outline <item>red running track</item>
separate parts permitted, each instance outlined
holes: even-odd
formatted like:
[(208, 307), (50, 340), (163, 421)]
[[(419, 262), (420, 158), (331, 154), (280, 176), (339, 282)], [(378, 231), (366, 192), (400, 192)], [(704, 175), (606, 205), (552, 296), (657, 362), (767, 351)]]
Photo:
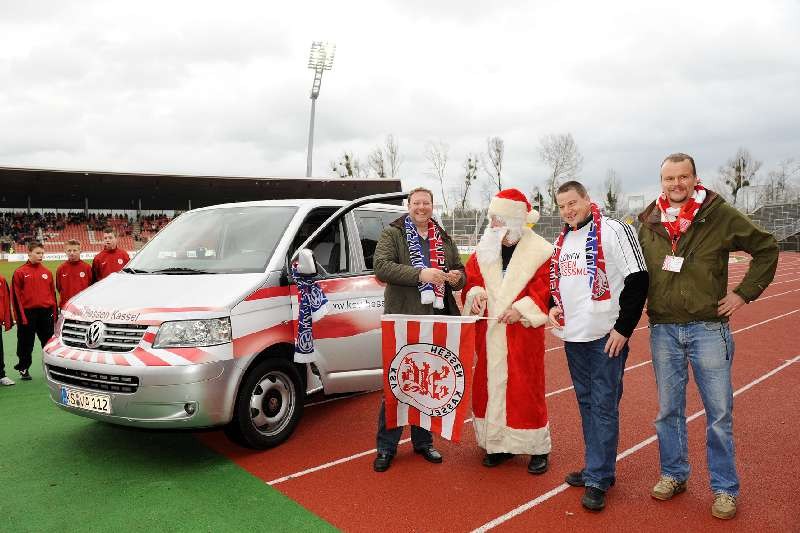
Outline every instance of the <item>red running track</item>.
[[(699, 414), (689, 423), (690, 455), (693, 470), (687, 492), (666, 503), (653, 500), (648, 493), (658, 476), (658, 450), (652, 422), (657, 410), (656, 389), (650, 359), (646, 319), (632, 338), (621, 407), (620, 454), (616, 486), (609, 491), (606, 510), (597, 514), (586, 511), (580, 505), (581, 490), (563, 485), (564, 474), (582, 466), (583, 450), (579, 415), (560, 341), (548, 335), (546, 361), (548, 404), (553, 444), (550, 471), (539, 477), (526, 473), (527, 457), (521, 457), (491, 470), (480, 465), (483, 453), (475, 444), (474, 433), (468, 429), (459, 445), (436, 439), (446, 459), (442, 465), (431, 465), (414, 454), (405, 440), (390, 470), (379, 475), (371, 471), (379, 396), (377, 392), (307, 406), (304, 418), (293, 438), (278, 448), (257, 453), (231, 444), (218, 432), (199, 435), (205, 443), (339, 528), (350, 531), (468, 531), (481, 528), (508, 531), (605, 530), (609, 531), (718, 530), (800, 531), (800, 486), (794, 481), (800, 478), (800, 428), (793, 416), (800, 406), (795, 392), (800, 389), (800, 364), (786, 362), (800, 357), (800, 346), (794, 334), (800, 327), (800, 255), (782, 254), (776, 279), (759, 300), (739, 310), (731, 322), (736, 347), (733, 380), (737, 393), (734, 416), (738, 466), (742, 485), (738, 515), (733, 521), (720, 521), (710, 516), (711, 497), (705, 461), (705, 418)], [(693, 383), (688, 386), (686, 416), (699, 412), (703, 408)], [(747, 267), (747, 263), (730, 266), (731, 282), (741, 279)]]

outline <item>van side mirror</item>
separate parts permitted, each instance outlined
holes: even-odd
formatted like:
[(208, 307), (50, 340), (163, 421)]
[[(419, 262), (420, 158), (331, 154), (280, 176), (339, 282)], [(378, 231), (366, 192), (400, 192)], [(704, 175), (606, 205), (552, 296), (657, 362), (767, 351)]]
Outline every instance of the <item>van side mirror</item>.
[(297, 269), (299, 274), (308, 275), (313, 275), (317, 273), (316, 262), (313, 253), (310, 249), (304, 248), (299, 251), (297, 259), (298, 263)]

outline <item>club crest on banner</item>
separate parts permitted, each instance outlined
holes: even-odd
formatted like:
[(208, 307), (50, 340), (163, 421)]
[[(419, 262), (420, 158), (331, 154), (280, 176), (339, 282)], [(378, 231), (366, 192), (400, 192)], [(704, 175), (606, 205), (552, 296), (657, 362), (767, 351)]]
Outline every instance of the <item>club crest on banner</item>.
[(386, 314), (381, 317), (382, 330), (383, 384), (387, 429), (408, 425), (422, 427), (447, 439), (457, 442), (470, 407), (471, 376), (475, 346), (475, 317), (446, 316), (442, 315), (410, 315)]
[(403, 346), (397, 353), (389, 366), (387, 378), (393, 394), (398, 401), (417, 409), (422, 413), (429, 416), (444, 416), (455, 410), (464, 397), (465, 389), (465, 373), (459, 357), (446, 347), (428, 343), (418, 343)]

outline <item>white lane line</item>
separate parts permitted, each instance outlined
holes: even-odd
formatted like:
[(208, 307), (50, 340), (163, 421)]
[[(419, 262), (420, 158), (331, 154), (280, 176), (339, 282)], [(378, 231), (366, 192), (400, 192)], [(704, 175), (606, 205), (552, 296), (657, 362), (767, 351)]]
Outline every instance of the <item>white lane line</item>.
[[(538, 497), (475, 529), (472, 533), (482, 533), (490, 530), (544, 502), (550, 499), (569, 488), (569, 484), (563, 483)], [(781, 371), (791, 365), (800, 361), (800, 355), (797, 356), (747, 384), (733, 393), (735, 397)], [(652, 435), (646, 439), (618, 454), (617, 462), (637, 452), (657, 440), (657, 435)], [(703, 409), (694, 413), (687, 418), (687, 423), (692, 421), (706, 413)]]
[[(376, 449), (373, 449), (361, 452), (301, 471), (284, 476), (267, 482), (270, 486), (294, 479), (356, 459), (378, 452)], [(767, 323), (800, 311), (800, 307), (792, 311), (740, 329), (733, 331), (732, 335)], [(546, 398), (551, 397), (571, 390), (575, 387), (570, 386), (544, 394)], [(625, 372), (644, 366), (651, 364), (651, 360), (647, 360), (625, 368)], [(400, 440), (400, 444), (410, 443), (410, 439)], [(466, 424), (473, 420), (470, 418), (465, 420)], [(648, 327), (646, 326), (637, 329), (643, 329)]]
[[(310, 474), (320, 470), (326, 469), (362, 457), (377, 453), (377, 449), (371, 449), (346, 457), (320, 465), (266, 482), (269, 485), (274, 485)], [(399, 445), (411, 442), (410, 437), (399, 441)], [(472, 418), (469, 418), (464, 421), (465, 424), (472, 422)]]
[[(777, 279), (778, 278), (788, 276), (795, 276), (800, 272), (795, 271), (788, 273), (776, 274), (773, 279)], [(736, 284), (742, 281), (742, 279), (729, 279), (728, 286)], [(768, 285), (770, 286), (777, 283), (783, 283), (787, 281), (777, 282), (773, 281)], [(797, 281), (795, 280), (789, 280), (792, 281)]]
[[(361, 452), (333, 461), (279, 478), (267, 482), (268, 485), (274, 485), (293, 479), (301, 477), (322, 470), (365, 456), (377, 453), (377, 449), (373, 449)], [(399, 444), (404, 444), (410, 442), (411, 438), (407, 438), (400, 441)]]
[(760, 298), (756, 300), (756, 302), (787, 294), (800, 291), (800, 289), (793, 289), (795, 290), (790, 290), (785, 292), (771, 295), (764, 297), (760, 297)]

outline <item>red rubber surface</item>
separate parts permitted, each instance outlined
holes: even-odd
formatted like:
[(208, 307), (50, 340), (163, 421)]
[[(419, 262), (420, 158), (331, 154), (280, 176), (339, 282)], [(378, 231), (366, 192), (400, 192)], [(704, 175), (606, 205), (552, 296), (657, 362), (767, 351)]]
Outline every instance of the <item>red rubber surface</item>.
[[(428, 464), (403, 442), (389, 471), (379, 474), (372, 472), (379, 393), (371, 393), (307, 407), (299, 428), (287, 443), (269, 451), (255, 452), (232, 445), (218, 432), (200, 434), (202, 440), (266, 482), (278, 480), (273, 486), (344, 531), (471, 531), (561, 486), (565, 473), (582, 467), (583, 449), (579, 417), (573, 390), (554, 392), (572, 386), (560, 341), (548, 333), (545, 359), (549, 414), (553, 444), (550, 471), (538, 477), (526, 473), (527, 457), (520, 457), (490, 470), (480, 465), (483, 453), (475, 444), (474, 434), (468, 422), (459, 445), (436, 438), (435, 443), (445, 456), (443, 465)], [(600, 513), (586, 512), (580, 504), (582, 489), (568, 488), (496, 526), (497, 531), (665, 531), (707, 530), (800, 531), (800, 424), (796, 423), (800, 404), (800, 361), (789, 365), (735, 397), (734, 423), (741, 488), (738, 517), (728, 522), (710, 516), (711, 497), (705, 461), (705, 417), (689, 422), (691, 474), (688, 491), (669, 502), (654, 501), (648, 494), (658, 477), (658, 444), (653, 441), (618, 462), (617, 485), (608, 492), (606, 509)], [(736, 349), (732, 376), (735, 391), (800, 355), (800, 254), (783, 253), (775, 281), (757, 301), (738, 310), (731, 323)], [(624, 381), (619, 452), (629, 449), (654, 435), (653, 420), (657, 411), (657, 397), (649, 350), (647, 327), (634, 333)], [(703, 408), (692, 379), (687, 393), (687, 417)], [(747, 267), (747, 263), (730, 266), (731, 282), (741, 279)], [(645, 317), (638, 327), (647, 326)]]

